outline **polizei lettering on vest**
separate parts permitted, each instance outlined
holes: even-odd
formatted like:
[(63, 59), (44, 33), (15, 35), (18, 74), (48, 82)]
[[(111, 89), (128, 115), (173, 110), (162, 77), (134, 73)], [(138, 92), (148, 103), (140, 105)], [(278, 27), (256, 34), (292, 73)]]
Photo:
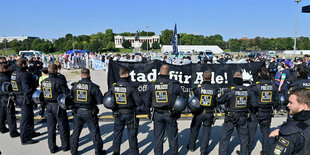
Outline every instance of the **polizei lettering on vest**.
[(247, 91), (235, 91), (235, 95), (238, 96), (248, 96), (248, 95)]
[(201, 94), (209, 95), (213, 95), (213, 90), (201, 89)]
[(310, 87), (310, 83), (303, 83), (303, 87)]
[(124, 87), (115, 87), (115, 92), (124, 93), (126, 93), (126, 88)]
[(168, 88), (168, 84), (164, 84), (160, 85), (155, 85), (155, 90), (167, 90)]
[(81, 84), (81, 83), (77, 85), (77, 89), (88, 90), (88, 84)]
[(261, 86), (261, 90), (273, 90), (273, 87), (269, 85), (265, 85), (267, 86)]
[(43, 82), (42, 85), (44, 87), (52, 87), (52, 86), (51, 82)]

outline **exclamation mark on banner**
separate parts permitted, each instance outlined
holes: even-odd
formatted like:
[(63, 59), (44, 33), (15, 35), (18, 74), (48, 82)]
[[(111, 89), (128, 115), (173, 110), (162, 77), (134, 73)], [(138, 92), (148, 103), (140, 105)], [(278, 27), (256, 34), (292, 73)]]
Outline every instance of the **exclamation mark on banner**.
[(224, 75), (225, 80), (225, 84), (228, 84), (227, 72), (225, 72)]

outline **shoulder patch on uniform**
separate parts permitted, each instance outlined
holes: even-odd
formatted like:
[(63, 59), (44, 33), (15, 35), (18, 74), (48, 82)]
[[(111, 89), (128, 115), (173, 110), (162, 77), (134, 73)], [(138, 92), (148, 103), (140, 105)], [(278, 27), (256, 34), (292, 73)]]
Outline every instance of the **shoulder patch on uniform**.
[(199, 89), (201, 86), (199, 83), (198, 85)]
[(276, 145), (276, 146), (274, 150), (274, 155), (280, 155), (284, 149), (285, 148), (279, 145)]
[(257, 81), (256, 84), (259, 84), (261, 82)]
[(116, 83), (113, 83), (113, 85), (116, 85)]
[(279, 142), (285, 146), (287, 147), (289, 145), (289, 141), (285, 139), (282, 137), (280, 137)]
[(231, 86), (231, 89), (235, 89), (235, 87), (233, 86)]

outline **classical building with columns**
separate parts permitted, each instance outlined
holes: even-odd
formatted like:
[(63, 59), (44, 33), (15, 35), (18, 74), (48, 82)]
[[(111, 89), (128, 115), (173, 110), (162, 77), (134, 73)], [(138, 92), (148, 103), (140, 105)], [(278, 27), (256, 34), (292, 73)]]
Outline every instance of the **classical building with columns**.
[[(135, 40), (135, 36), (122, 36), (118, 35), (114, 37), (115, 43), (115, 47), (118, 48), (123, 48), (122, 44), (125, 40), (129, 40), (127, 41), (131, 42), (132, 46), (134, 46)], [(160, 36), (156, 35), (152, 36), (140, 36), (139, 39), (138, 43), (140, 48), (142, 44), (145, 41), (149, 42), (150, 47), (152, 47), (152, 43), (157, 41), (159, 44), (160, 40)]]

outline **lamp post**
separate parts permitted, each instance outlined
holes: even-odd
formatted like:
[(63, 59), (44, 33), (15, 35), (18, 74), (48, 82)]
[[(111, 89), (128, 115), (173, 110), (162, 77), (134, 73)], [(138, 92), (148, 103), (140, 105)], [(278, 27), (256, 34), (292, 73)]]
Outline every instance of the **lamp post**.
[(148, 27), (150, 26), (146, 25), (147, 33), (147, 53), (148, 51), (148, 46), (149, 42), (148, 37)]
[(297, 3), (296, 20), (295, 31), (294, 46), (294, 59), (296, 56), (296, 49), (297, 39), (297, 35), (298, 21), (298, 3), (302, 1), (300, 0), (295, 0), (296, 4)]

